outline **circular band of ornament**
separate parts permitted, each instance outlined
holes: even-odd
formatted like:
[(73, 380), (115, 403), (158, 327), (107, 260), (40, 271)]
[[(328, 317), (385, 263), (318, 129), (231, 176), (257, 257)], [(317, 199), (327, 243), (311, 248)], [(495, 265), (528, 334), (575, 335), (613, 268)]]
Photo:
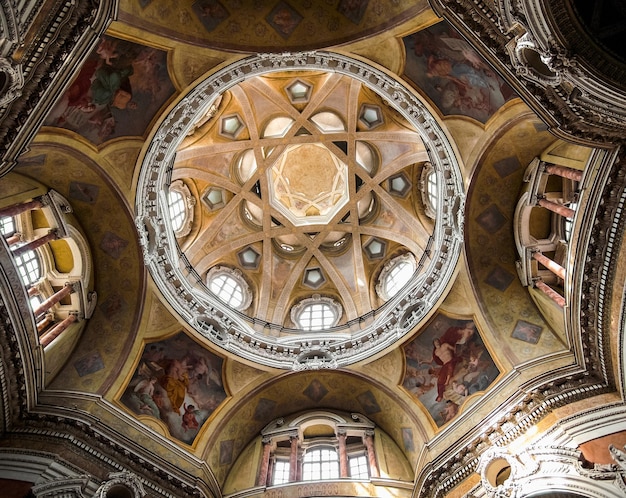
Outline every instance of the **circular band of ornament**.
[[(460, 168), (452, 148), (442, 128), (423, 103), (401, 82), (365, 62), (330, 52), (312, 52), (254, 55), (236, 62), (215, 72), (181, 97), (154, 132), (143, 156), (136, 197), (136, 223), (146, 263), (157, 286), (174, 309), (198, 333), (222, 349), (263, 365), (294, 370), (342, 367), (368, 358), (394, 344), (421, 323), (442, 296), (454, 272), (462, 247), (463, 217), (465, 196)], [(413, 125), (426, 145), (430, 162), (436, 173), (438, 189), (435, 228), (428, 245), (429, 258), (423, 258), (421, 271), (416, 273), (400, 292), (379, 308), (355, 321), (326, 330), (316, 331), (291, 330), (286, 334), (279, 335), (282, 326), (257, 320), (227, 306), (206, 290), (203, 281), (180, 251), (168, 215), (167, 192), (177, 148), (199, 118), (210, 112), (223, 93), (246, 79), (275, 72), (291, 71), (325, 71), (339, 73), (355, 79), (376, 93)]]

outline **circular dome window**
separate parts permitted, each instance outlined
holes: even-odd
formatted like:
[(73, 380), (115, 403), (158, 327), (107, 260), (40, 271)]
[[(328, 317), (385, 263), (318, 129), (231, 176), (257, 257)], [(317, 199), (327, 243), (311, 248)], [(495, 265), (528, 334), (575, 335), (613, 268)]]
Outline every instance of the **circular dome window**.
[[(291, 369), (338, 367), (362, 360), (387, 348), (421, 322), (446, 289), (459, 257), (462, 242), (463, 182), (458, 164), (443, 129), (411, 89), (365, 63), (326, 51), (297, 54), (255, 55), (217, 71), (180, 98), (153, 134), (140, 171), (136, 206), (146, 263), (165, 300), (202, 336), (227, 351), (268, 366)], [(181, 181), (198, 188), (193, 230), (183, 236), (172, 232), (167, 194), (171, 185)], [(433, 184), (431, 195), (441, 211), (427, 227), (416, 214), (421, 201), (416, 183), (426, 163), (446, 185)], [(212, 126), (194, 126), (212, 104), (217, 106)], [(409, 309), (420, 311), (407, 329), (393, 317), (401, 316)], [(221, 329), (210, 335), (202, 324), (208, 322)]]

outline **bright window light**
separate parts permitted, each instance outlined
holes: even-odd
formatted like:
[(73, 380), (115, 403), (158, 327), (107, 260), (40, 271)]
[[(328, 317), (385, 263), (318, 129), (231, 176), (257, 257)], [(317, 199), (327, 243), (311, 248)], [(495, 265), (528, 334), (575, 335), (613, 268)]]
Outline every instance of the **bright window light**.
[[(567, 242), (571, 241), (570, 240), (573, 228), (573, 219), (569, 218), (564, 218), (563, 227), (564, 233), (564, 237)], [(568, 205), (569, 208), (574, 210), (575, 212), (578, 206), (577, 203), (573, 202)]]
[(183, 225), (186, 216), (185, 205), (183, 196), (180, 192), (176, 191), (170, 191), (168, 196), (169, 208), (169, 213), (172, 225), (173, 230), (178, 231)]
[(42, 304), (42, 299), (40, 296), (37, 295), (30, 297), (30, 299), (29, 299), (31, 307), (33, 310), (40, 306), (41, 302)]
[(302, 474), (302, 479), (306, 481), (314, 480), (339, 479), (339, 464), (337, 452), (331, 448), (322, 448), (309, 451), (305, 454), (303, 461)]
[(398, 293), (401, 288), (409, 281), (415, 270), (415, 264), (413, 264), (409, 261), (401, 261), (392, 268), (387, 277), (386, 286), (387, 296), (392, 297)]
[(369, 470), (366, 455), (358, 455), (360, 456), (349, 457), (349, 467), (350, 477), (356, 479), (369, 479)]
[(236, 279), (226, 274), (220, 274), (211, 279), (209, 289), (220, 299), (236, 309), (243, 305), (244, 295), (242, 287)]
[(428, 175), (427, 180), (427, 185), (428, 201), (433, 211), (436, 211), (437, 207), (437, 196), (438, 198), (437, 189), (437, 177), (436, 173), (433, 169)]
[(31, 250), (26, 252), (22, 255), (16, 256), (15, 261), (24, 285), (27, 287), (31, 286), (41, 278), (41, 270), (39, 260), (35, 252)]
[(289, 477), (290, 465), (288, 461), (282, 460), (276, 460), (274, 467), (273, 484), (275, 485), (289, 483)]
[(320, 330), (329, 328), (333, 326), (336, 320), (336, 317), (331, 307), (326, 303), (313, 303), (303, 307), (298, 317), (298, 323), (301, 328), (305, 330)]
[(13, 234), (16, 230), (14, 221), (13, 217), (8, 216), (0, 218), (0, 233), (5, 236), (9, 236)]

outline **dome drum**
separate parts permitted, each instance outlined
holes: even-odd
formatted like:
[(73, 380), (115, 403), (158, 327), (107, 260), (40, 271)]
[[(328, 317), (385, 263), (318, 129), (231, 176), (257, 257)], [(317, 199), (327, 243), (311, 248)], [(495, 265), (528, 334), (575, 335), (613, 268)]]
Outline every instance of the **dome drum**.
[[(388, 348), (418, 325), (442, 296), (455, 269), (462, 246), (464, 191), (459, 164), (440, 124), (410, 89), (385, 73), (365, 63), (329, 51), (273, 55), (269, 54), (250, 56), (212, 74), (180, 99), (155, 131), (142, 160), (137, 197), (137, 223), (147, 265), (164, 298), (202, 336), (223, 349), (263, 365), (293, 370), (341, 367), (364, 359)], [(213, 242), (203, 242), (213, 253), (181, 253), (176, 237), (163, 221), (168, 209), (161, 194), (176, 177), (177, 152), (194, 123), (220, 97), (238, 85), (269, 75), (287, 82), (277, 89), (289, 106), (299, 102), (290, 118), (270, 115), (258, 124), (245, 122), (236, 108), (223, 108), (216, 113), (217, 133), (234, 144), (234, 178), (207, 182), (225, 191), (221, 199), (229, 201), (212, 217), (221, 223), (206, 229)], [(262, 303), (246, 298), (251, 310), (233, 308), (210, 292), (201, 276), (214, 267), (233, 266), (244, 272), (252, 294), (272, 283), (276, 286)], [(425, 227), (404, 207), (415, 201), (410, 180), (414, 164), (427, 161), (442, 180), (437, 186), (437, 216), (433, 228)], [(290, 329), (289, 306), (295, 296), (307, 291), (341, 297), (333, 324)], [(373, 269), (382, 263), (387, 249), (412, 253), (415, 263), (413, 276), (404, 276), (382, 306), (377, 298), (370, 302), (370, 285)], [(306, 109), (314, 99), (319, 71), (332, 71), (338, 89), (351, 87), (344, 82), (357, 80), (362, 88), (359, 98), (345, 96), (351, 107), (335, 100), (316, 110)], [(386, 136), (410, 137), (409, 129), (415, 138), (394, 143), (395, 159), (378, 152)], [(260, 127), (258, 144), (250, 142), (241, 129)], [(391, 227), (392, 238), (380, 238), (378, 226)], [(357, 260), (364, 266), (348, 277), (345, 270), (354, 266)], [(296, 113), (308, 113), (306, 124)], [(412, 320), (401, 320), (410, 310)], [(284, 290), (299, 289), (293, 296)], [(228, 117), (231, 128), (221, 122)], [(260, 250), (249, 249), (254, 242)], [(237, 116), (237, 131), (232, 117)], [(267, 278), (270, 273), (279, 283)]]

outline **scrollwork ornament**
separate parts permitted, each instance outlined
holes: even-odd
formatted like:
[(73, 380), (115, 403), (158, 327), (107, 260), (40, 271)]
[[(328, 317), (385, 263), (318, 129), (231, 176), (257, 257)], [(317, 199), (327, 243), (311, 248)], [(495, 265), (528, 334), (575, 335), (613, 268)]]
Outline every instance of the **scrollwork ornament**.
[(24, 78), (21, 64), (14, 65), (7, 59), (3, 57), (0, 57), (0, 73), (4, 73), (6, 80), (5, 84), (0, 90), (0, 106), (4, 106), (17, 99), (22, 95), (22, 89), (24, 85)]

